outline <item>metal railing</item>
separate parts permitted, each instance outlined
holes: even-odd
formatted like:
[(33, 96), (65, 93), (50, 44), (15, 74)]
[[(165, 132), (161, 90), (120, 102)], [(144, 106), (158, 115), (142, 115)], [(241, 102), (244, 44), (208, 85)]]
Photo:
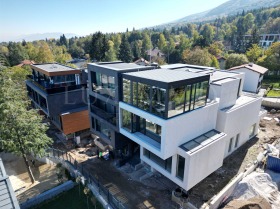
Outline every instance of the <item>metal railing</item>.
[(74, 157), (73, 157), (68, 153), (64, 151), (56, 149), (51, 148), (46, 152), (48, 153), (48, 157), (52, 158), (52, 157), (57, 159), (60, 161), (62, 161), (70, 163), (75, 169), (81, 173), (88, 183), (97, 188), (98, 192), (110, 206), (114, 209), (128, 209), (128, 206), (126, 205), (118, 199), (116, 195), (114, 195), (110, 192), (108, 188), (101, 184), (98, 178), (93, 175), (87, 168), (85, 168), (83, 164), (79, 164)]

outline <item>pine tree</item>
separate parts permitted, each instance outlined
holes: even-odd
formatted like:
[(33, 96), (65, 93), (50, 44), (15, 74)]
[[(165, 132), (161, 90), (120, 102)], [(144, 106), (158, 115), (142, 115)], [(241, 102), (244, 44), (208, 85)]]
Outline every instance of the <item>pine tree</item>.
[(133, 57), (132, 54), (130, 45), (125, 34), (123, 34), (122, 38), (121, 43), (118, 54), (118, 59), (120, 59), (120, 60), (128, 63), (131, 62)]

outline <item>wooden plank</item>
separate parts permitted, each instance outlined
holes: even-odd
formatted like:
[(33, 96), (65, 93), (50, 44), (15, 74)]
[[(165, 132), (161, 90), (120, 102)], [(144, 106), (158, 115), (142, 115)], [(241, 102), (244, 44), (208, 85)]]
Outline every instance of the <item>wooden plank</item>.
[(86, 129), (89, 129), (90, 127), (89, 113), (88, 110), (83, 110), (83, 111), (67, 114), (61, 115), (62, 129), (64, 134), (67, 134), (65, 135), (72, 133)]

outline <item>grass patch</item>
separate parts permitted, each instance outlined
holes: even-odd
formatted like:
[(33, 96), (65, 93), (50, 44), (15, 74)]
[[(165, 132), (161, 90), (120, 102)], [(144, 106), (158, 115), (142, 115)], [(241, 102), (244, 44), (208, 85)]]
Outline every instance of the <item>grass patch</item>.
[[(95, 205), (92, 203), (91, 199), (92, 195), (90, 195), (88, 199), (89, 207), (87, 205), (87, 198), (83, 191), (84, 188), (81, 185), (80, 190), (80, 196), (79, 193), (79, 186), (77, 186), (72, 189), (68, 191), (63, 193), (54, 199), (35, 207), (37, 209), (87, 209), (87, 208), (91, 209), (95, 209)], [(96, 209), (103, 209), (102, 205), (95, 199), (96, 201)]]
[(262, 83), (265, 85), (273, 85), (273, 88), (280, 88), (280, 79), (264, 79)]
[(267, 93), (267, 97), (280, 97), (280, 90), (271, 90)]

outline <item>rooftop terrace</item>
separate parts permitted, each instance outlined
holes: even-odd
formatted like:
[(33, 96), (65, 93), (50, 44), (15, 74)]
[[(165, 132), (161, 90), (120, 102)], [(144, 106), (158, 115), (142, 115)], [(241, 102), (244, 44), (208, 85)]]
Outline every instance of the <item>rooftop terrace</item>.
[(115, 61), (117, 62), (106, 62), (94, 63), (90, 63), (87, 65), (91, 65), (103, 67), (104, 66), (106, 68), (116, 71), (125, 71), (131, 69), (144, 69), (148, 67), (146, 66), (141, 66), (134, 63), (126, 63), (119, 61)]
[(56, 63), (46, 63), (42, 64), (35, 64), (31, 65), (31, 68), (44, 74), (50, 76), (66, 75), (73, 74), (77, 74), (81, 73), (81, 71), (77, 69), (60, 64)]

